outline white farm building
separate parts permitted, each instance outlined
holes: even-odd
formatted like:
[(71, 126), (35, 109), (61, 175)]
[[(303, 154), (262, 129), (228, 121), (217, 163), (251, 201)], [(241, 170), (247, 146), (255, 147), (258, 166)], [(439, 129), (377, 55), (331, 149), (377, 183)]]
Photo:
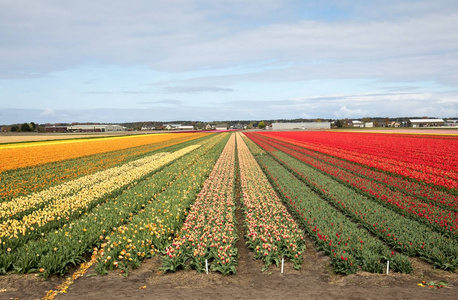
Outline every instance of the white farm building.
[(222, 124), (217, 124), (215, 127), (216, 130), (227, 130), (228, 128), (228, 124), (224, 123), (220, 123)]
[(166, 126), (165, 124), (165, 129), (170, 130), (194, 130), (194, 126), (190, 126), (178, 124), (167, 124)]
[(104, 125), (96, 124), (94, 125), (83, 125), (61, 126), (45, 126), (45, 131), (48, 132), (57, 132), (64, 133), (68, 132), (75, 133), (100, 132), (120, 132), (125, 131), (128, 129), (126, 127), (119, 125)]
[(127, 128), (120, 125), (75, 125), (71, 126), (68, 126), (67, 129), (68, 132), (117, 132), (126, 131)]
[(444, 126), (444, 122), (445, 123), (443, 119), (410, 119), (409, 122), (411, 127), (431, 127)]
[(272, 123), (272, 130), (298, 130), (317, 129), (330, 129), (331, 127), (331, 123), (329, 122), (298, 122), (296, 123)]

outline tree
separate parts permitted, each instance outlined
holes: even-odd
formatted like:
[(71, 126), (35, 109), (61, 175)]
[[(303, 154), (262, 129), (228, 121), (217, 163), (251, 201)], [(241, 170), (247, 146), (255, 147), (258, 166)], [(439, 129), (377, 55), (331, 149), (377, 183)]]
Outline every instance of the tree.
[(384, 121), (382, 122), (384, 122), (384, 126), (388, 127), (390, 123), (390, 119), (386, 117), (385, 119), (384, 117)]
[(263, 129), (265, 128), (265, 124), (264, 121), (262, 121), (258, 123), (258, 128)]
[(342, 128), (344, 125), (344, 120), (336, 120), (335, 123), (334, 123), (337, 128)]
[(24, 132), (28, 132), (32, 131), (31, 126), (27, 123), (23, 123), (20, 128), (21, 131)]
[(13, 125), (10, 130), (12, 131), (10, 132), (17, 132), (19, 130), (18, 126), (14, 125)]

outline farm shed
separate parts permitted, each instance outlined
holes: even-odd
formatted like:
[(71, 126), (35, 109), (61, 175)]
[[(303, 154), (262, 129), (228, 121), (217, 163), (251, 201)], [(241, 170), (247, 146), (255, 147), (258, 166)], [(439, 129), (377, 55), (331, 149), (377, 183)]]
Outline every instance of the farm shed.
[(179, 130), (194, 130), (194, 126), (190, 125), (190, 126), (185, 125), (181, 125), (176, 128), (174, 129)]
[(67, 126), (45, 126), (45, 132), (64, 133), (67, 132)]
[(444, 126), (458, 126), (458, 120), (445, 120)]
[(217, 124), (216, 126), (216, 130), (227, 130), (228, 128), (228, 124), (222, 123), (224, 124)]
[(272, 130), (297, 130), (316, 129), (330, 129), (331, 127), (331, 123), (329, 122), (299, 122), (295, 123), (273, 123), (272, 126)]
[(353, 120), (352, 122), (352, 126), (355, 127), (364, 127), (364, 123), (361, 121), (357, 120)]
[(70, 132), (115, 132), (126, 131), (126, 127), (124, 127), (120, 125), (105, 125), (95, 124), (93, 125), (78, 125), (68, 126), (67, 129)]
[(444, 126), (444, 120), (442, 119), (410, 119), (409, 122), (410, 127), (431, 127)]
[(180, 128), (181, 124), (168, 124), (164, 125), (165, 127), (165, 129), (170, 130), (176, 130), (179, 126)]

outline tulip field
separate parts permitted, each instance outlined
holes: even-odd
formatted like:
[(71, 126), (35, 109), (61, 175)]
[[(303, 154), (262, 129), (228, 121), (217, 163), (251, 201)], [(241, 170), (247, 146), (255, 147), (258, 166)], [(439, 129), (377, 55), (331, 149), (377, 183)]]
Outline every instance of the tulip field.
[[(258, 161), (287, 204), (322, 249), (330, 255), (336, 268), (342, 270), (341, 262), (346, 260), (359, 264), (363, 268), (381, 270), (381, 263), (390, 259), (394, 268), (407, 271), (412, 269), (406, 256), (418, 256), (442, 269), (455, 270), (458, 265), (458, 214), (456, 207), (458, 202), (457, 179), (457, 161), (458, 141), (457, 137), (393, 135), (362, 133), (318, 132), (270, 132), (266, 133), (246, 133), (267, 155), (257, 155)], [(392, 249), (373, 246), (374, 240), (383, 242)], [(355, 225), (365, 229), (355, 237), (356, 229)], [(350, 264), (344, 273), (357, 271)], [(378, 265), (372, 267), (372, 261), (377, 261)]]
[[(311, 238), (317, 250), (327, 255), (333, 271), (340, 274), (361, 272), (384, 273), (388, 260), (392, 271), (410, 273), (413, 269), (411, 257), (418, 257), (437, 268), (453, 271), (458, 268), (458, 137), (450, 136), (318, 131), (284, 132), (254, 131), (250, 132), (194, 133), (174, 133), (4, 144), (0, 144), (0, 274), (19, 273), (35, 273), (45, 278), (54, 274), (65, 275), (70, 267), (88, 260), (96, 273), (102, 275), (115, 270), (126, 276), (146, 259), (155, 256), (161, 257), (161, 272), (176, 272), (182, 269), (193, 269), (199, 272), (218, 272), (225, 275), (237, 273), (241, 239), (253, 259), (263, 263), (262, 271), (286, 261), (299, 270), (308, 259), (305, 253), (307, 237)], [(237, 209), (241, 211), (242, 221), (236, 221)]]

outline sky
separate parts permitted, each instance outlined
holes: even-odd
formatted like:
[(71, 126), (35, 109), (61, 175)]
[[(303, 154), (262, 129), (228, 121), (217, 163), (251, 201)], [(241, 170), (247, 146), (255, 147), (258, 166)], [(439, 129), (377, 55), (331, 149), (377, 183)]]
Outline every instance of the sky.
[(458, 116), (458, 0), (373, 0), (297, 1), (291, 0), (170, 0), (164, 1), (130, 0), (67, 1), (53, 0), (0, 0), (0, 124), (34, 122), (38, 124), (84, 122), (119, 123), (125, 122), (191, 120), (208, 122), (220, 120), (265, 120), (307, 118), (338, 119), (348, 118), (416, 116), (454, 118)]

